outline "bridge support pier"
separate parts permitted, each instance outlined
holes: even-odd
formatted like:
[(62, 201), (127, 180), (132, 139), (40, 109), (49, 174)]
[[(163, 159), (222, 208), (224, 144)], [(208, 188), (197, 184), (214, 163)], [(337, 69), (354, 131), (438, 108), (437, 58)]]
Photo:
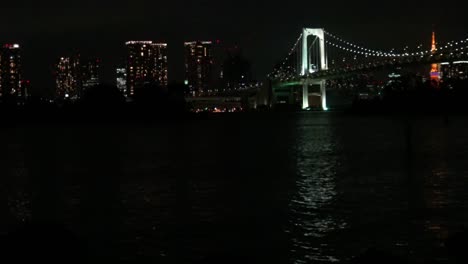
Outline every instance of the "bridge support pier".
[(307, 81), (302, 84), (302, 109), (306, 109), (309, 108), (309, 96), (311, 95), (309, 92), (309, 85), (314, 85), (315, 87), (319, 86), (320, 88), (320, 93), (316, 92), (312, 94), (315, 96), (320, 96), (321, 102), (321, 106), (324, 111), (328, 110), (327, 100), (326, 81), (327, 80), (315, 80), (311, 82)]
[(307, 82), (306, 81), (303, 85), (302, 94), (303, 100), (302, 105), (302, 109), (307, 109), (309, 106), (309, 87)]
[(328, 109), (327, 101), (326, 86), (326, 82), (325, 80), (321, 80), (320, 83), (321, 98), (322, 102), (322, 109), (325, 111), (329, 110)]

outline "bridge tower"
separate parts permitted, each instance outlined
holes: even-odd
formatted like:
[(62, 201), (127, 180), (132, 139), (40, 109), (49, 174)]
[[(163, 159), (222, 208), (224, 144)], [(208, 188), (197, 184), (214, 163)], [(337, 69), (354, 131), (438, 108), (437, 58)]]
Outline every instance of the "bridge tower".
[[(304, 28), (302, 36), (302, 49), (301, 72), (301, 77), (307, 77), (307, 75), (315, 71), (319, 71), (328, 70), (328, 63), (326, 51), (325, 46), (325, 33), (324, 29)], [(308, 90), (310, 84), (316, 84), (320, 85), (320, 90), (322, 106), (322, 110), (328, 110), (326, 96), (326, 80), (313, 80), (305, 78), (303, 85), (303, 99), (302, 108), (306, 110), (309, 106), (309, 88)], [(315, 36), (316, 38), (311, 46), (315, 44), (318, 45), (318, 54), (313, 55), (319, 55), (315, 58), (317, 62), (315, 69), (311, 68), (312, 57), (309, 46), (308, 39), (309, 36)]]

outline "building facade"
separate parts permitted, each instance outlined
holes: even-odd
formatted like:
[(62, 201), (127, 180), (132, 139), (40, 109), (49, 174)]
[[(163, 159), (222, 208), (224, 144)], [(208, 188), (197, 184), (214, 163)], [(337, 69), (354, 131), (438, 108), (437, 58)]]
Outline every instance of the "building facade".
[(441, 73), (443, 80), (449, 79), (453, 79), (464, 80), (468, 79), (468, 61), (456, 61), (451, 63), (447, 62), (445, 63), (441, 63)]
[(151, 41), (130, 41), (126, 43), (127, 51), (126, 82), (126, 95), (131, 97), (135, 94), (135, 90), (149, 84), (165, 87), (168, 85), (167, 48), (167, 43), (154, 43)]
[(120, 92), (125, 96), (127, 96), (127, 75), (126, 68), (117, 68), (116, 71), (116, 85)]
[(212, 88), (214, 78), (213, 73), (212, 41), (194, 41), (192, 42), (185, 42), (185, 84), (189, 86), (189, 91), (192, 96), (200, 96), (208, 94), (213, 91), (213, 86)]
[(9, 96), (18, 97), (23, 98), (26, 93), (22, 87), (21, 56), (21, 50), (19, 44), (5, 44), (2, 48), (0, 54), (0, 96), (4, 97)]
[(93, 58), (83, 62), (82, 65), (82, 75), (83, 91), (94, 86), (96, 86), (100, 84), (100, 65), (101, 61), (97, 58)]
[(163, 87), (167, 87), (168, 85), (168, 63), (167, 44), (163, 43), (155, 43), (154, 45), (153, 43), (154, 59), (154, 66), (155, 68), (153, 74), (153, 79), (157, 81), (155, 82), (159, 85)]
[(80, 98), (82, 94), (82, 89), (83, 85), (82, 80), (82, 73), (81, 69), (80, 58), (78, 54), (77, 56), (67, 57), (61, 57), (57, 63), (55, 67), (56, 94), (56, 98), (61, 99), (67, 99), (76, 100)]
[(55, 65), (55, 77), (56, 89), (55, 98), (60, 99), (79, 100), (85, 91), (90, 88), (100, 84), (100, 59), (95, 58), (91, 59), (82, 59), (80, 55), (73, 55), (75, 56), (61, 57)]

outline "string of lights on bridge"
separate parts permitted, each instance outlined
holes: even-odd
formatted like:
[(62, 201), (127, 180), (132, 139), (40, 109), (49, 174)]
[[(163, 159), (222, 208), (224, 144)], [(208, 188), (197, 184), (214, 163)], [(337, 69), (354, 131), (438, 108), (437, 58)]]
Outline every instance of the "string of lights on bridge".
[(334, 44), (330, 41), (327, 41), (328, 44), (331, 44), (336, 47), (341, 48), (346, 51), (351, 51), (354, 53), (356, 53), (370, 56), (375, 54), (376, 55), (387, 54), (392, 54), (394, 53), (389, 53), (377, 50), (375, 50), (363, 47), (347, 41), (333, 34), (326, 31), (324, 31), (325, 34), (330, 37), (342, 43), (351, 47), (353, 48), (345, 48), (345, 47), (338, 44)]
[[(409, 52), (402, 53), (386, 52), (371, 49), (360, 46), (345, 40), (326, 31), (325, 32), (326, 35), (342, 43), (343, 44), (336, 44), (331, 41), (326, 41), (326, 43), (331, 45), (342, 50), (350, 52), (355, 54), (367, 56), (382, 57), (406, 57), (423, 56), (426, 54), (433, 54), (433, 52), (437, 52), (461, 45), (468, 42), (468, 38), (463, 40), (455, 41), (451, 41), (445, 44), (434, 50), (430, 49), (421, 51)], [(457, 48), (455, 51), (466, 48), (466, 47)]]
[[(458, 54), (465, 54), (465, 50), (468, 55), (468, 38), (456, 41), (451, 41), (439, 46), (439, 47), (434, 50), (430, 49), (426, 50), (420, 50), (411, 52), (397, 53), (392, 51), (388, 52), (368, 48), (355, 44), (326, 31), (325, 34), (330, 37), (331, 40), (326, 40), (326, 44), (349, 53), (351, 53), (355, 56), (390, 58), (397, 58), (420, 57), (422, 58), (426, 56), (430, 57), (435, 56), (443, 56), (445, 49), (449, 51), (448, 55), (454, 55), (454, 51)], [(285, 64), (289, 62), (292, 55), (299, 52), (298, 47), (304, 35), (300, 34), (296, 41), (280, 65), (279, 69), (277, 68), (267, 76), (271, 76), (278, 72), (283, 71), (285, 66), (290, 70), (294, 68)], [(339, 43), (334, 42), (333, 40), (334, 40)], [(422, 46), (421, 44), (418, 48)]]
[[(294, 53), (295, 52), (297, 47), (302, 39), (303, 35), (302, 32), (297, 39), (295, 43), (291, 49), (290, 50), (287, 56), (282, 60), (281, 67), (280, 69), (282, 70), (283, 68), (289, 60), (289, 56), (290, 58)], [(274, 74), (274, 71), (277, 69), (274, 69), (272, 73), (271, 73), (266, 76), (270, 76)]]
[(410, 53), (391, 53), (369, 52), (358, 50), (344, 46), (339, 45), (329, 41), (326, 41), (326, 43), (334, 47), (342, 50), (348, 52), (358, 55), (363, 55), (367, 57), (371, 56), (372, 57), (423, 57), (426, 55), (432, 56), (437, 55), (443, 55), (442, 51), (447, 50), (452, 51), (451, 53), (453, 56), (453, 51), (462, 53), (463, 55), (464, 53), (462, 50), (468, 49), (468, 45), (466, 46), (458, 46), (463, 43), (468, 43), (468, 40), (466, 40), (462, 42), (455, 42), (455, 46), (452, 44), (443, 46), (434, 50), (434, 51), (430, 50), (414, 52)]

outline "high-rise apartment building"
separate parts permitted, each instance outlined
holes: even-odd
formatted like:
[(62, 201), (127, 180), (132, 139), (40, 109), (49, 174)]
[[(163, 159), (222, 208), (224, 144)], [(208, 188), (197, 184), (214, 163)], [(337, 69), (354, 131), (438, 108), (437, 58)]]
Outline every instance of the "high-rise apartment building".
[(135, 90), (149, 84), (153, 84), (162, 87), (166, 87), (168, 84), (167, 50), (167, 43), (154, 43), (151, 41), (130, 41), (126, 43), (127, 51), (127, 58), (126, 75), (127, 79), (126, 86), (126, 90), (127, 96), (132, 96), (135, 94)]
[(96, 58), (95, 58), (84, 61), (83, 60), (82, 67), (82, 78), (83, 90), (85, 90), (91, 87), (96, 86), (100, 84), (100, 74), (99, 76), (100, 70), (100, 59)]
[(25, 96), (25, 92), (22, 87), (21, 78), (21, 52), (19, 44), (5, 44), (2, 48), (0, 54), (0, 96), (4, 97), (8, 96), (23, 97)]
[(66, 57), (61, 57), (57, 63), (55, 67), (56, 94), (56, 98), (64, 99), (69, 99), (74, 100), (79, 99), (82, 93), (82, 74), (80, 61), (80, 57), (78, 56)]
[(194, 41), (192, 42), (186, 42), (184, 46), (185, 46), (185, 82), (188, 86), (192, 96), (199, 96), (203, 95), (208, 94), (212, 91), (213, 87), (212, 87), (214, 78), (213, 73), (212, 41)]
[(100, 84), (100, 59), (95, 58), (91, 59), (82, 59), (80, 55), (73, 55), (75, 56), (63, 57), (60, 58), (55, 66), (56, 98), (74, 100), (80, 99), (85, 91), (90, 88)]
[(116, 71), (116, 83), (117, 87), (122, 94), (126, 96), (127, 94), (127, 77), (126, 68), (117, 68)]

